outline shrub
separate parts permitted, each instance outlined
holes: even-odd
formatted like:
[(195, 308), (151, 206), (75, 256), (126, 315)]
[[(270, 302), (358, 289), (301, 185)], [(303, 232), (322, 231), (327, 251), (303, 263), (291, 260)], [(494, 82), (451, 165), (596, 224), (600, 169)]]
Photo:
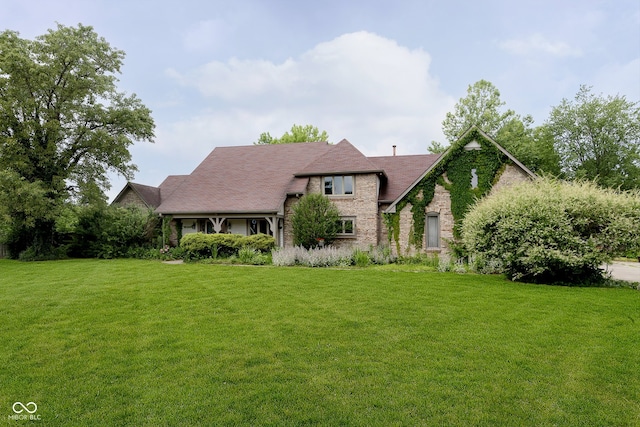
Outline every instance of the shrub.
[(379, 246), (375, 247), (371, 246), (368, 251), (368, 255), (372, 263), (379, 265), (384, 265), (392, 263), (396, 261), (396, 257), (393, 255), (389, 246)]
[(357, 249), (353, 252), (352, 258), (353, 256), (353, 263), (358, 267), (366, 267), (371, 261), (371, 260), (367, 252)]
[(275, 247), (275, 239), (271, 236), (262, 233), (248, 236), (243, 244), (264, 253), (269, 252)]
[(272, 264), (278, 266), (291, 266), (298, 265), (312, 267), (345, 267), (353, 265), (364, 267), (371, 263), (380, 264), (387, 264), (393, 262), (394, 258), (392, 257), (388, 248), (371, 248), (367, 251), (359, 248), (337, 248), (332, 246), (321, 248), (313, 248), (307, 249), (301, 246), (281, 248), (272, 250)]
[(113, 258), (137, 256), (139, 248), (146, 250), (154, 246), (158, 234), (160, 230), (159, 221), (156, 215), (151, 211), (135, 207), (128, 207), (112, 206), (102, 207), (101, 206), (77, 208), (77, 221), (75, 225), (75, 232), (71, 235), (70, 255), (77, 257), (88, 257)]
[(281, 266), (288, 266), (299, 265), (311, 267), (325, 267), (348, 266), (352, 265), (352, 260), (353, 250), (348, 248), (337, 248), (333, 247), (315, 248), (307, 249), (301, 246), (277, 249), (272, 252), (272, 261), (274, 265)]
[(292, 223), (295, 246), (302, 246), (307, 249), (317, 246), (319, 239), (323, 239), (325, 244), (330, 244), (335, 240), (338, 230), (338, 223), (340, 216), (338, 209), (327, 197), (321, 194), (309, 194), (302, 197), (297, 204), (293, 206)]
[(511, 279), (541, 283), (584, 284), (604, 280), (600, 266), (614, 257), (632, 251), (638, 251), (640, 246), (640, 194), (601, 189), (588, 182), (566, 183), (546, 178), (509, 187), (480, 201), (465, 217), (462, 228), (463, 240), (478, 271), (495, 271), (497, 267)]
[(262, 253), (270, 251), (275, 245), (274, 237), (263, 234), (259, 234), (251, 236), (244, 236), (236, 234), (213, 234), (191, 233), (182, 237), (180, 241), (180, 246), (184, 252), (184, 257), (188, 260), (208, 258), (227, 257), (237, 255), (240, 250), (245, 247)]

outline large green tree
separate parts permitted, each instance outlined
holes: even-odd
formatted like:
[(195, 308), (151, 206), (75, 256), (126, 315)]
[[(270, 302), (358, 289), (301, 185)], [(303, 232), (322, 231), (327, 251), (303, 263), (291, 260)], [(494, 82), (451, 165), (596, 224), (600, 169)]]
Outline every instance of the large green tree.
[(443, 132), (450, 143), (455, 142), (461, 135), (464, 132), (473, 125), (477, 126), (487, 134), (495, 136), (499, 130), (510, 120), (517, 115), (511, 110), (502, 111), (506, 103), (500, 99), (500, 92), (492, 83), (485, 80), (481, 80), (468, 87), (466, 97), (460, 99), (456, 104), (453, 112), (448, 112), (443, 123)]
[(326, 131), (320, 131), (317, 127), (310, 125), (298, 125), (294, 124), (290, 131), (285, 132), (280, 138), (275, 138), (271, 136), (269, 132), (263, 132), (255, 143), (255, 145), (278, 144), (309, 142), (322, 142), (320, 141), (328, 142), (329, 137)]
[[(544, 127), (533, 127), (533, 118), (529, 116), (521, 117), (512, 110), (504, 108), (506, 104), (500, 97), (500, 92), (492, 83), (485, 80), (481, 80), (468, 87), (466, 97), (461, 98), (454, 107), (454, 111), (447, 114), (443, 124), (443, 132), (450, 142), (456, 141), (464, 131), (475, 125), (488, 134), (529, 168), (535, 172), (544, 172), (556, 175), (560, 172), (558, 164), (559, 158), (554, 150), (553, 141)], [(442, 152), (442, 145), (433, 141), (428, 151), (435, 153)]]
[(49, 253), (55, 245), (55, 219), (65, 203), (75, 198), (104, 199), (104, 190), (109, 188), (107, 173), (114, 170), (129, 179), (137, 168), (131, 162), (130, 145), (136, 140), (152, 140), (154, 136), (154, 123), (150, 112), (135, 95), (127, 95), (117, 90), (116, 84), (125, 52), (113, 48), (89, 26), (68, 27), (60, 25), (33, 40), (20, 38), (16, 31), (0, 32), (0, 182), (0, 205), (4, 206), (1, 218), (9, 218), (10, 224), (2, 227), (12, 255), (27, 248), (37, 253)]
[(572, 102), (566, 99), (552, 109), (547, 125), (553, 136), (555, 147), (560, 156), (562, 169), (569, 178), (596, 180), (601, 186), (625, 189), (640, 188), (640, 106), (638, 102), (627, 101), (624, 96), (596, 96), (591, 91), (591, 87), (582, 85)]
[(559, 164), (559, 157), (554, 148), (554, 144), (552, 136), (547, 126), (532, 127), (533, 120), (530, 115), (522, 118), (516, 116), (504, 123), (495, 136), (495, 140), (515, 157), (531, 170), (536, 173), (544, 173), (559, 176), (561, 172)]

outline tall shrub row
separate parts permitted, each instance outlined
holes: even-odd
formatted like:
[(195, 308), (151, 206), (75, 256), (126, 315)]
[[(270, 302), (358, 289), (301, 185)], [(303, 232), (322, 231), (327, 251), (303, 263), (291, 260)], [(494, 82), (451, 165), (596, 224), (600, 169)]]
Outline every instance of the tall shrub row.
[(134, 257), (139, 253), (158, 245), (158, 237), (160, 233), (160, 225), (158, 217), (151, 211), (135, 207), (108, 206), (103, 208), (90, 207), (76, 208), (77, 217), (68, 219), (66, 227), (70, 229), (66, 233), (69, 241), (68, 250), (70, 256), (81, 257), (115, 258), (126, 257)]
[(578, 182), (568, 183), (546, 178), (506, 188), (480, 201), (465, 217), (462, 228), (462, 239), (479, 271), (504, 272), (510, 279), (541, 283), (581, 284), (601, 281), (603, 277), (601, 266), (616, 256), (640, 252), (640, 194), (636, 192), (620, 192), (602, 189), (589, 182)]

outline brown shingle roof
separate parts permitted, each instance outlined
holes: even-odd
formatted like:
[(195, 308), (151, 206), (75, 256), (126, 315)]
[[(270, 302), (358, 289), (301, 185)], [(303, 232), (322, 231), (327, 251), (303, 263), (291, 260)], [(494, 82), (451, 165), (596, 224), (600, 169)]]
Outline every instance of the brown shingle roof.
[(281, 210), (287, 194), (298, 192), (306, 186), (306, 181), (294, 176), (301, 166), (309, 164), (315, 159), (326, 153), (332, 146), (325, 142), (310, 143), (221, 147), (215, 148), (195, 170), (183, 180), (167, 198), (163, 198), (161, 205), (157, 208), (157, 212), (170, 214), (277, 212)]
[(147, 205), (149, 207), (155, 207), (159, 206), (160, 202), (160, 189), (156, 187), (149, 186), (135, 183), (130, 183), (130, 185)]
[(148, 208), (156, 208), (160, 203), (160, 190), (159, 188), (131, 182), (128, 182), (125, 186), (120, 192), (113, 200), (112, 204), (118, 204), (121, 202), (121, 198), (127, 194), (127, 190), (132, 190)]
[(387, 180), (382, 183), (379, 198), (379, 202), (392, 202), (397, 198), (410, 186), (439, 158), (440, 154), (427, 154), (425, 155), (415, 155), (397, 156), (369, 157), (369, 160), (378, 167), (384, 170), (387, 176)]
[(305, 167), (298, 170), (296, 176), (305, 176), (335, 174), (370, 173), (385, 173), (382, 169), (374, 164), (350, 143), (345, 138), (337, 144), (331, 147), (323, 156), (316, 159)]
[(166, 200), (182, 183), (189, 175), (169, 175), (159, 186), (160, 190), (161, 200)]

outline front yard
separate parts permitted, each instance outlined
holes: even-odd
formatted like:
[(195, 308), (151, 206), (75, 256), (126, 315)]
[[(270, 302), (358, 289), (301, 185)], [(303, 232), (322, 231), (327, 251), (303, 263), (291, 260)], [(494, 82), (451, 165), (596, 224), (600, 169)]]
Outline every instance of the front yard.
[(496, 276), (369, 269), (349, 270), (208, 265), (198, 264), (167, 265), (154, 261), (124, 260), (75, 260), (35, 263), (0, 260), (0, 365), (0, 416), (13, 425), (20, 423), (13, 408), (16, 402), (36, 404), (38, 425), (110, 426), (114, 425), (382, 425), (640, 425), (640, 292), (626, 288), (569, 288), (512, 283)]

